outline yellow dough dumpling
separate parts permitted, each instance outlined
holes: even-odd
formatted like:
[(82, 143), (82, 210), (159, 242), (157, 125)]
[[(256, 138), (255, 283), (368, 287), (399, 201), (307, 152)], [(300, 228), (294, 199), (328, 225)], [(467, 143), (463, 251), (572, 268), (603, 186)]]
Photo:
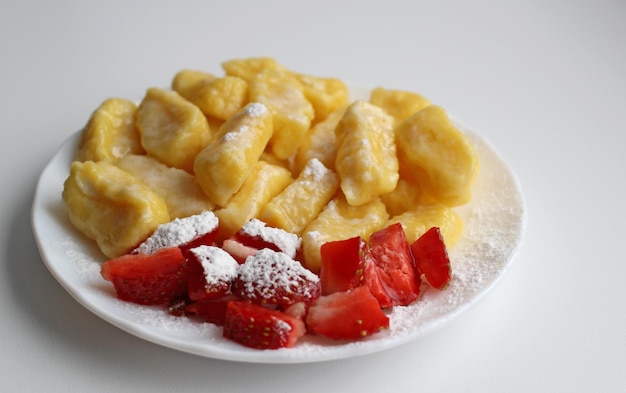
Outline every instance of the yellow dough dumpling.
[(139, 107), (137, 115), (137, 126), (140, 131), (142, 145), (147, 152), (169, 166), (192, 172), (195, 157), (210, 141), (211, 133), (208, 121), (200, 109), (185, 99), (176, 92), (154, 88), (149, 88)]
[(223, 207), (245, 182), (255, 164), (258, 162), (273, 132), (272, 115), (265, 105), (258, 103), (250, 103), (226, 122), (221, 128), (222, 137), (212, 143), (200, 152), (195, 159), (194, 170), (198, 183), (207, 196), (217, 205)]
[(91, 161), (81, 162), (76, 161), (71, 165), (70, 174), (65, 182), (62, 197), (68, 209), (70, 222), (86, 236), (96, 241), (102, 252), (109, 258), (115, 258), (132, 250), (155, 230), (158, 225), (168, 222), (170, 219), (166, 203), (160, 196), (141, 181), (125, 171), (106, 161), (95, 162)]
[(411, 173), (418, 181), (424, 192), (437, 201), (448, 206), (453, 206), (465, 204), (471, 199), (471, 186), (478, 169), (478, 156), (473, 143), (452, 122), (444, 109), (438, 106), (431, 105), (410, 117), (398, 125), (395, 130), (398, 153), (398, 157), (407, 172)]
[(103, 102), (99, 108), (93, 113), (82, 132), (75, 160), (82, 161), (106, 161), (114, 163), (121, 158), (128, 154), (141, 154), (145, 152), (141, 145), (139, 132), (135, 126), (137, 107), (131, 100), (111, 98)]

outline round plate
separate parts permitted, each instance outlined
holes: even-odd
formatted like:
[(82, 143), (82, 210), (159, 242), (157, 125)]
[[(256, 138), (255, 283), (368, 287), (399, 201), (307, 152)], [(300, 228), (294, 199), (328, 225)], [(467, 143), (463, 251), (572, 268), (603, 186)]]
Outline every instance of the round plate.
[(457, 209), (464, 220), (465, 228), (462, 238), (449, 251), (453, 272), (451, 283), (445, 291), (426, 289), (416, 302), (406, 307), (395, 307), (390, 314), (390, 329), (357, 342), (338, 342), (307, 335), (293, 348), (261, 351), (247, 348), (222, 338), (220, 327), (169, 315), (162, 308), (141, 306), (117, 300), (111, 284), (100, 277), (100, 264), (106, 260), (94, 243), (83, 236), (70, 223), (61, 195), (79, 137), (78, 133), (71, 136), (62, 146), (42, 173), (37, 188), (32, 211), (32, 219), (35, 238), (45, 265), (62, 286), (82, 305), (103, 319), (140, 338), (174, 349), (206, 357), (235, 361), (262, 363), (305, 363), (352, 357), (391, 348), (420, 337), (445, 323), (466, 309), (489, 291), (509, 267), (522, 239), (526, 217), (524, 202), (517, 179), (505, 162), (488, 142), (476, 134), (460, 126), (476, 145), (481, 164), (474, 188), (473, 202)]

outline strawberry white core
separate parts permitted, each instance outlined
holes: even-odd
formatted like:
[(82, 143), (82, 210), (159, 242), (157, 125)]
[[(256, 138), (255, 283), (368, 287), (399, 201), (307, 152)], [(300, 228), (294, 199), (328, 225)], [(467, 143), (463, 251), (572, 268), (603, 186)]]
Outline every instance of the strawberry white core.
[(297, 251), (301, 244), (301, 238), (295, 234), (291, 233), (279, 228), (268, 227), (263, 221), (253, 218), (241, 228), (241, 232), (251, 237), (258, 237), (267, 242), (275, 245), (281, 251), (286, 254), (291, 258), (295, 258)]

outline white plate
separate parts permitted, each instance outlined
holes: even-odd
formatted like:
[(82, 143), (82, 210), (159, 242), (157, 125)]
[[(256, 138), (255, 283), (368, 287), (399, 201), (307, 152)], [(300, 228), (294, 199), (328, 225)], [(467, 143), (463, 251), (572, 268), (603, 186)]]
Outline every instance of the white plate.
[(407, 307), (396, 307), (390, 315), (390, 329), (359, 342), (335, 342), (317, 337), (306, 336), (294, 348), (262, 351), (250, 349), (221, 338), (221, 329), (213, 325), (170, 316), (162, 309), (136, 305), (118, 300), (110, 284), (102, 279), (99, 272), (101, 264), (105, 259), (93, 242), (86, 239), (70, 224), (61, 194), (78, 141), (78, 133), (71, 136), (62, 146), (42, 173), (36, 191), (32, 212), (32, 219), (35, 237), (44, 263), (56, 279), (80, 304), (110, 323), (140, 338), (174, 349), (206, 357), (236, 361), (262, 363), (304, 363), (346, 358), (388, 349), (418, 338), (447, 322), (466, 309), (489, 291), (503, 275), (509, 266), (520, 244), (524, 230), (526, 215), (523, 199), (516, 177), (492, 146), (476, 134), (462, 128), (476, 144), (481, 164), (471, 203), (458, 209), (465, 221), (465, 230), (460, 242), (449, 250), (453, 271), (451, 283), (445, 291), (426, 290), (418, 301)]

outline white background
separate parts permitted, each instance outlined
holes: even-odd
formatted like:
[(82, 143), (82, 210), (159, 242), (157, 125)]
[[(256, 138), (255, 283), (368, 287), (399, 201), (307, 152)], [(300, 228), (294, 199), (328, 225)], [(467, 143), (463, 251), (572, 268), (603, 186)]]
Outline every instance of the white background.
[[(0, 392), (192, 391), (312, 391), (551, 392), (617, 392), (626, 390), (626, 260), (623, 256), (626, 184), (624, 180), (626, 131), (626, 4), (623, 0), (553, 1), (221, 1), (3, 1), (0, 5), (0, 149), (2, 193), (0, 199)], [(104, 99), (113, 96), (140, 99), (148, 86), (166, 86), (177, 70), (194, 67), (220, 73), (219, 63), (232, 57), (271, 56), (290, 68), (309, 74), (339, 77), (354, 85), (395, 87), (421, 92), (492, 142), (518, 175), (529, 211), (525, 240), (510, 271), (487, 297), (443, 328), (399, 348), (347, 360), (298, 365), (255, 365), (211, 360), (167, 349), (131, 336), (90, 313), (71, 298), (46, 270), (36, 249), (30, 222), (30, 208), (38, 175), (63, 141), (83, 126), (90, 114)]]

